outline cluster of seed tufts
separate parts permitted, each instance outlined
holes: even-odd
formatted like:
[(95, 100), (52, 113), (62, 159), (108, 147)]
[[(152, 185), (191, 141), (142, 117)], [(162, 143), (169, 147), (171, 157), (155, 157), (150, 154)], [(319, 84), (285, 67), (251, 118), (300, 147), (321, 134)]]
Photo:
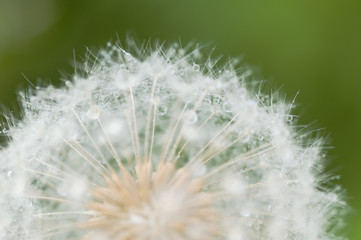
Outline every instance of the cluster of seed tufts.
[(322, 176), (322, 144), (319, 138), (313, 140), (306, 134), (302, 134), (293, 124), (292, 105), (278, 100), (276, 95), (264, 95), (255, 89), (251, 70), (246, 67), (236, 69), (233, 63), (218, 68), (212, 60), (203, 61), (199, 49), (183, 49), (178, 46), (134, 49), (128, 51), (111, 44), (91, 60), (91, 55), (73, 77), (60, 88), (50, 86), (21, 93), (23, 112), (22, 120), (16, 121), (9, 116), (6, 132), (9, 142), (0, 152), (0, 238), (7, 240), (69, 239), (108, 240), (211, 240), (219, 239), (236, 240), (311, 240), (340, 239), (333, 234), (337, 228), (337, 217), (343, 204), (336, 190), (328, 189), (323, 183), (328, 180)]

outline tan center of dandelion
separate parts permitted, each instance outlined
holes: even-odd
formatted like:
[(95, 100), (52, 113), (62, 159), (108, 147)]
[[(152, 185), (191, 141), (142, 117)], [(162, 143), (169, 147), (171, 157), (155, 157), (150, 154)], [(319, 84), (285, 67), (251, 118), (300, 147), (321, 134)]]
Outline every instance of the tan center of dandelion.
[(90, 230), (95, 230), (88, 235), (87, 239), (92, 239), (101, 233), (105, 239), (124, 240), (122, 239), (137, 240), (167, 240), (172, 239), (203, 240), (214, 239), (217, 234), (219, 216), (214, 206), (213, 198), (211, 194), (202, 191), (203, 182), (201, 178), (193, 178), (188, 171), (184, 169), (175, 170), (172, 165), (164, 164), (159, 164), (154, 172), (151, 163), (143, 163), (136, 166), (136, 173), (133, 175), (123, 168), (120, 175), (116, 173), (110, 174), (106, 179), (106, 186), (102, 188), (98, 188), (94, 190), (94, 197), (97, 200), (87, 205), (88, 209), (94, 212), (95, 216), (85, 223), (83, 227)]

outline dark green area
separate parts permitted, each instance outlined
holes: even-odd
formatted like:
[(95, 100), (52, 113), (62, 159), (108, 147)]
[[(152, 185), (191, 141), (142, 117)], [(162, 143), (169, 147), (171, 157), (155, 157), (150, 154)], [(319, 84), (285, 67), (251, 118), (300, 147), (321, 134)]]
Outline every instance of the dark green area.
[(0, 0), (0, 102), (9, 108), (16, 109), (16, 92), (30, 84), (23, 75), (31, 82), (36, 83), (38, 79), (58, 85), (61, 72), (73, 73), (72, 67), (74, 52), (78, 61), (85, 55), (86, 46), (94, 50), (101, 48), (110, 40), (124, 40), (128, 33), (140, 40), (157, 39), (168, 42), (179, 41), (185, 44), (191, 41), (216, 45), (214, 56), (222, 55), (228, 57), (243, 56), (247, 63), (258, 66), (262, 73), (264, 79), (269, 79), (274, 90), (280, 89), (290, 101), (300, 89), (296, 100), (300, 105), (296, 111), (301, 124), (313, 123), (312, 128), (325, 128), (324, 135), (330, 134), (330, 145), (335, 147), (329, 150), (329, 170), (341, 175), (340, 183), (347, 189), (347, 197), (354, 210), (349, 222), (348, 232), (350, 239), (361, 239), (361, 183), (360, 169), (361, 119), (361, 2), (346, 0), (222, 0), (184, 0), (180, 1), (162, 0), (107, 0), (103, 1), (83, 0)]

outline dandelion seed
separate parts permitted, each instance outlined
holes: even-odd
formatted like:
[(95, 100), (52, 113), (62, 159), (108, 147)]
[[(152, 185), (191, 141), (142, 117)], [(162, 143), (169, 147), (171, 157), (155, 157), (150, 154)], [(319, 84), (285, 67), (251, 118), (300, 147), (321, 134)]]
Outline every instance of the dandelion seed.
[(5, 134), (9, 137), (8, 146), (0, 151), (0, 238), (8, 240), (32, 239), (137, 240), (213, 240), (217, 239), (284, 240), (342, 239), (335, 235), (340, 223), (336, 221), (344, 205), (339, 196), (340, 189), (325, 188), (327, 178), (321, 176), (322, 142), (317, 138), (310, 143), (310, 136), (298, 134), (294, 125), (294, 116), (290, 112), (292, 106), (275, 100), (276, 96), (253, 94), (247, 88), (252, 81), (250, 69), (236, 72), (231, 63), (219, 71), (210, 59), (202, 65), (199, 48), (192, 51), (175, 46), (168, 48), (126, 50), (108, 43), (108, 49), (101, 50), (92, 63), (89, 58), (80, 72), (62, 88), (47, 87), (21, 94), (23, 106), (23, 120), (10, 123)]

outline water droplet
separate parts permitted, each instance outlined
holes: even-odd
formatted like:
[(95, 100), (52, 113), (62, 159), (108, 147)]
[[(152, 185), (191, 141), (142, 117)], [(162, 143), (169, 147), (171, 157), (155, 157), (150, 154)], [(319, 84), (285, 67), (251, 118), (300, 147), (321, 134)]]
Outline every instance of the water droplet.
[(233, 72), (229, 70), (226, 70), (224, 74), (225, 74), (226, 77), (231, 78), (233, 77)]
[(198, 118), (198, 116), (196, 112), (191, 110), (190, 111), (186, 111), (184, 115), (184, 121), (189, 124), (193, 124), (193, 123), (197, 122)]
[(104, 127), (105, 133), (111, 138), (115, 138), (119, 137), (119, 136), (123, 130), (123, 126), (122, 122), (118, 119), (110, 119), (105, 122)]
[(292, 122), (293, 120), (293, 116), (292, 115), (288, 115), (287, 118), (287, 122)]
[(87, 112), (87, 117), (92, 120), (98, 119), (100, 114), (100, 111), (98, 107), (94, 106), (92, 106)]
[(158, 113), (160, 113), (158, 114), (162, 116), (166, 114), (167, 112), (167, 107), (164, 105), (158, 105), (157, 110)]
[(238, 94), (236, 94), (243, 98), (245, 98), (247, 95), (247, 90), (246, 89), (242, 87), (242, 89), (241, 87), (238, 91)]
[(267, 211), (270, 212), (272, 209), (272, 205), (270, 205), (267, 207)]
[(247, 212), (241, 212), (240, 215), (242, 217), (246, 217), (247, 218), (251, 216), (251, 214)]
[(65, 82), (65, 85), (70, 88), (71, 86), (72, 88), (73, 84), (72, 82), (68, 80), (68, 81)]
[(243, 129), (241, 129), (238, 133), (238, 137), (240, 138), (240, 142), (245, 143), (249, 142), (251, 135), (251, 131), (249, 129), (245, 128)]
[(248, 115), (248, 118), (251, 118), (255, 116), (257, 112), (257, 104), (256, 102), (251, 100), (247, 100), (244, 105), (244, 110), (246, 114), (247, 117)]
[(246, 225), (249, 227), (253, 226), (253, 221), (246, 221)]
[(119, 91), (116, 91), (112, 92), (112, 95), (117, 98), (118, 97), (120, 96), (120, 92)]
[(193, 66), (193, 71), (198, 72), (200, 70), (200, 66), (199, 65), (194, 63)]
[(232, 105), (228, 102), (224, 102), (222, 106), (222, 110), (225, 112), (232, 112)]
[(13, 175), (13, 172), (14, 171), (10, 170), (7, 172), (7, 175), (10, 179)]
[(130, 221), (131, 222), (137, 224), (142, 223), (144, 222), (144, 218), (142, 216), (135, 214), (131, 214), (129, 219)]
[(130, 53), (126, 52), (124, 54), (124, 59), (127, 61), (132, 61), (133, 59), (132, 55)]

